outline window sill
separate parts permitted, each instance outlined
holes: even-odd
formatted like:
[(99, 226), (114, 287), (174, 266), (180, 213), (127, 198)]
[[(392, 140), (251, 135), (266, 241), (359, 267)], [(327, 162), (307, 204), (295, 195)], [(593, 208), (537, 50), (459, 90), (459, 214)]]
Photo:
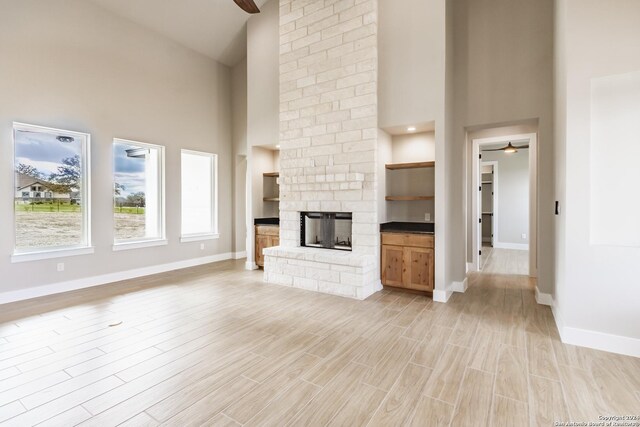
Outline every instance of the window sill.
[(214, 240), (219, 238), (219, 233), (208, 233), (206, 234), (190, 235), (182, 236), (180, 240), (182, 244), (183, 243), (210, 240)]
[(112, 246), (113, 251), (120, 251), (136, 249), (151, 247), (168, 245), (168, 241), (165, 239), (160, 239), (158, 240), (140, 241), (128, 242), (116, 243)]
[(14, 253), (11, 257), (11, 263), (17, 263), (34, 261), (58, 258), (92, 254), (94, 253), (94, 247), (82, 247), (80, 248), (70, 248), (49, 250), (37, 252)]

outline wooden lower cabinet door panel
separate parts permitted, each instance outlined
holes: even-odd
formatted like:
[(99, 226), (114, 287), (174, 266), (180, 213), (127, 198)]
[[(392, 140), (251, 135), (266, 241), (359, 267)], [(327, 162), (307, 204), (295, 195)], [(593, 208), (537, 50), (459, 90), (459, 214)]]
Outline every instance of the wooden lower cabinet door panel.
[(404, 251), (402, 246), (386, 245), (382, 245), (381, 248), (382, 275), (381, 279), (383, 284), (388, 286), (403, 287), (403, 255)]
[(270, 243), (270, 245), (268, 246), (272, 247), (279, 246), (279, 236), (271, 236)]
[(404, 277), (404, 287), (417, 290), (426, 291), (433, 291), (434, 264), (434, 249), (429, 248), (411, 247), (403, 247)]
[(258, 266), (262, 267), (264, 266), (264, 262), (263, 249), (271, 246), (272, 236), (264, 235), (255, 235), (255, 251), (256, 249), (255, 257), (255, 261)]

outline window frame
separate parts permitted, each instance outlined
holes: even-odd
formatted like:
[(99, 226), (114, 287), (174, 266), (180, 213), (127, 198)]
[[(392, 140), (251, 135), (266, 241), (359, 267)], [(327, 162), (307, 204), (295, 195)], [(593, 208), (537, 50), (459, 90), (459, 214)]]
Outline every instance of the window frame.
[[(219, 235), (218, 194), (218, 155), (214, 153), (185, 149), (181, 149), (180, 154), (180, 163), (181, 167), (180, 172), (180, 211), (181, 243), (195, 242), (198, 241), (219, 239)], [(182, 188), (184, 171), (182, 166), (184, 154), (196, 156), (206, 157), (210, 159), (211, 171), (210, 176), (211, 196), (211, 212), (212, 216), (211, 225), (211, 230), (207, 232), (193, 233), (185, 234), (183, 228), (183, 197)]]
[[(113, 234), (113, 243), (112, 250), (117, 251), (167, 245), (168, 243), (166, 235), (166, 151), (165, 146), (121, 138), (113, 138), (111, 146), (112, 174), (112, 189), (115, 183), (115, 162), (113, 149), (116, 143), (127, 144), (145, 148), (158, 150), (158, 228), (159, 234), (157, 237), (120, 240), (116, 239), (115, 232), (115, 219), (112, 230)], [(115, 218), (113, 207), (113, 192), (112, 195), (112, 218)]]
[[(94, 253), (92, 242), (91, 211), (92, 206), (91, 199), (91, 137), (89, 133), (42, 126), (19, 122), (12, 122), (12, 154), (13, 176), (12, 200), (14, 204), (12, 213), (13, 229), (13, 252), (11, 258), (12, 263), (24, 262)], [(80, 150), (81, 173), (82, 226), (81, 230), (82, 242), (78, 245), (52, 246), (25, 249), (16, 248), (17, 242), (15, 204), (15, 191), (17, 187), (16, 176), (16, 135), (18, 131), (43, 133), (57, 135), (62, 134), (84, 139)]]

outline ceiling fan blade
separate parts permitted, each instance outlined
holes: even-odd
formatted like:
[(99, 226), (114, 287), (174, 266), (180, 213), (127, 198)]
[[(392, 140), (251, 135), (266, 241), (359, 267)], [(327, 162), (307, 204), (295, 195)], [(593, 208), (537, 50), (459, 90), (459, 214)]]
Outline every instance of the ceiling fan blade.
[(505, 151), (503, 150), (507, 147), (501, 147), (503, 148), (489, 149), (484, 149), (481, 151)]
[(235, 3), (242, 9), (246, 12), (251, 14), (260, 13), (259, 9), (253, 0), (234, 0)]
[(525, 145), (521, 146), (513, 146), (517, 149), (525, 149), (529, 148), (529, 145)]

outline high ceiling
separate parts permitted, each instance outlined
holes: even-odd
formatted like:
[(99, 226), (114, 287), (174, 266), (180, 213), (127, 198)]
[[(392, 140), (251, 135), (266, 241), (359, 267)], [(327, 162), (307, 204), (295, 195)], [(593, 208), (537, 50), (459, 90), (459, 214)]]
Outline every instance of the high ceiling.
[[(163, 35), (187, 47), (229, 66), (233, 66), (246, 55), (246, 32), (242, 30), (250, 15), (241, 10), (232, 0), (90, 0), (106, 9), (131, 21)], [(268, 0), (255, 0), (256, 4), (260, 7)]]

